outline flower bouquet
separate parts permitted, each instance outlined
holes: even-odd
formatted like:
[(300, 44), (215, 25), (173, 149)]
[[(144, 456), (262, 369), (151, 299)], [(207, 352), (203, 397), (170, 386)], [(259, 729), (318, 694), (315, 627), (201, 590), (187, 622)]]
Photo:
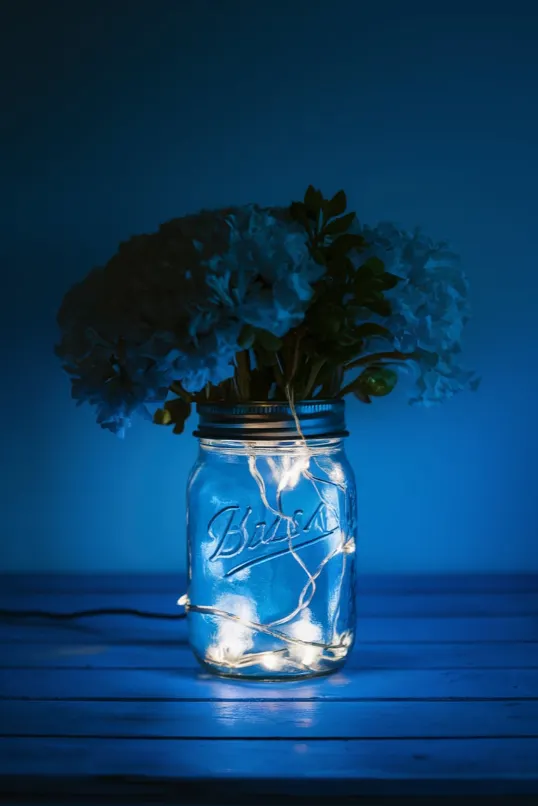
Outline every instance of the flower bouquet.
[(98, 424), (122, 437), (137, 413), (181, 434), (193, 403), (212, 402), (331, 399), (351, 394), (365, 404), (392, 391), (403, 368), (413, 377), (411, 404), (433, 405), (466, 388), (476, 389), (478, 379), (459, 365), (462, 331), (468, 319), (467, 282), (456, 255), (442, 242), (435, 242), (418, 231), (406, 232), (389, 223), (372, 226), (361, 224), (354, 212), (346, 212), (346, 194), (341, 190), (328, 200), (311, 185), (303, 198), (287, 207), (263, 208), (254, 204), (172, 219), (152, 234), (131, 237), (103, 267), (95, 268), (66, 294), (57, 317), (63, 335), (56, 351), (71, 379), (73, 399), (95, 405)]
[(325, 674), (341, 667), (352, 649), (355, 631), (355, 597), (356, 495), (353, 471), (345, 453), (344, 396), (351, 394), (364, 404), (392, 392), (403, 369), (408, 370), (411, 403), (430, 405), (478, 384), (474, 374), (459, 367), (460, 341), (468, 316), (467, 283), (456, 258), (447, 245), (385, 223), (374, 228), (361, 224), (353, 212), (347, 212), (343, 190), (329, 199), (310, 186), (304, 197), (285, 208), (264, 208), (254, 205), (200, 213), (166, 222), (154, 234), (137, 236), (120, 245), (117, 254), (67, 293), (58, 315), (63, 337), (56, 350), (71, 378), (73, 398), (96, 406), (98, 424), (122, 437), (137, 412), (180, 434), (195, 403), (199, 414), (199, 456), (189, 477), (187, 503), (188, 591), (178, 602), (187, 608), (190, 646), (202, 665), (216, 674), (258, 678), (286, 678)]

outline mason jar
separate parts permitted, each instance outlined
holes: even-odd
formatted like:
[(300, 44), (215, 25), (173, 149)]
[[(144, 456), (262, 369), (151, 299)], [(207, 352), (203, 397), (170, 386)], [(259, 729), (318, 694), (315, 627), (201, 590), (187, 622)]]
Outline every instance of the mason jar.
[(344, 450), (345, 426), (343, 400), (298, 402), (293, 408), (285, 403), (199, 404), (199, 430), (199, 454), (189, 478), (187, 499), (188, 589), (185, 599), (191, 649), (204, 668), (219, 675), (267, 679), (307, 677), (329, 673), (341, 667), (353, 647), (355, 623), (356, 492), (353, 473)]

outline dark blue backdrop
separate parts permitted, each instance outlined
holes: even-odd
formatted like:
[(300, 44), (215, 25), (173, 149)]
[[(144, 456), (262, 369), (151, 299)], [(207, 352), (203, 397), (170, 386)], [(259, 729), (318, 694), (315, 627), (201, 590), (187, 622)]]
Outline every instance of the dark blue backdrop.
[(0, 438), (2, 448), (0, 569), (8, 570), (176, 569), (184, 566), (184, 489), (196, 442), (142, 422), (122, 442), (95, 426), (91, 409), (76, 409), (51, 347), (56, 339), (55, 312), (65, 288), (114, 251), (120, 238), (156, 228), (161, 221), (199, 208), (248, 202), (287, 203), (313, 181), (327, 193), (346, 187), (351, 204), (366, 222), (388, 217), (405, 226), (420, 224), (435, 237), (449, 237), (463, 256), (472, 284), (475, 318), (467, 333), (467, 357), (485, 377), (480, 391), (430, 411), (407, 408), (397, 396), (368, 407), (350, 402), (350, 448), (360, 485), (361, 563), (365, 570), (538, 570), (538, 528), (536, 403), (538, 391), (536, 358), (538, 170), (538, 14), (533, 3), (467, 2), (463, 3), (276, 0), (267, 3), (238, 0), (131, 0), (30, 3), (20, 0), (2, 13), (0, 58), (3, 207), (0, 236), (2, 271), (0, 325), (2, 358)]

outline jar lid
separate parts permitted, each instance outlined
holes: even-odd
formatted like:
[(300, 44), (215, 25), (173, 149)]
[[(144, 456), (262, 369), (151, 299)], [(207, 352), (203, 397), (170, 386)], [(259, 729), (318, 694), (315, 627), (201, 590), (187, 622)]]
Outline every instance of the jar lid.
[[(263, 440), (295, 440), (300, 438), (294, 415), (289, 404), (284, 401), (237, 403), (233, 405), (217, 403), (201, 403), (196, 406), (200, 424), (193, 435), (205, 439), (242, 440), (252, 441)], [(310, 439), (323, 438), (340, 438), (348, 435), (345, 425), (345, 401), (338, 400), (314, 400), (297, 402), (294, 408), (303, 436)]]

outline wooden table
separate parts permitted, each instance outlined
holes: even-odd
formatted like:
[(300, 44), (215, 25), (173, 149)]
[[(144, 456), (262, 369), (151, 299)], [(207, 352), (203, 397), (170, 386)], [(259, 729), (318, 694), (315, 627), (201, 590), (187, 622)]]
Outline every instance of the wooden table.
[[(187, 647), (185, 622), (147, 620), (133, 617), (104, 616), (72, 622), (54, 622), (35, 619), (0, 621), (0, 792), (18, 802), (39, 796), (51, 802), (133, 803), (137, 801), (283, 803), (302, 794), (310, 805), (322, 797), (333, 803), (346, 796), (363, 796), (366, 803), (391, 802), (394, 796), (409, 796), (409, 803), (432, 802), (431, 797), (450, 796), (458, 805), (481, 796), (506, 796), (506, 803), (538, 803), (538, 577), (430, 577), (364, 577), (359, 584), (358, 644), (344, 671), (326, 678), (290, 683), (233, 682), (203, 674)], [(0, 608), (69, 611), (97, 607), (127, 607), (173, 613), (183, 582), (171, 577), (11, 577), (0, 577)]]

